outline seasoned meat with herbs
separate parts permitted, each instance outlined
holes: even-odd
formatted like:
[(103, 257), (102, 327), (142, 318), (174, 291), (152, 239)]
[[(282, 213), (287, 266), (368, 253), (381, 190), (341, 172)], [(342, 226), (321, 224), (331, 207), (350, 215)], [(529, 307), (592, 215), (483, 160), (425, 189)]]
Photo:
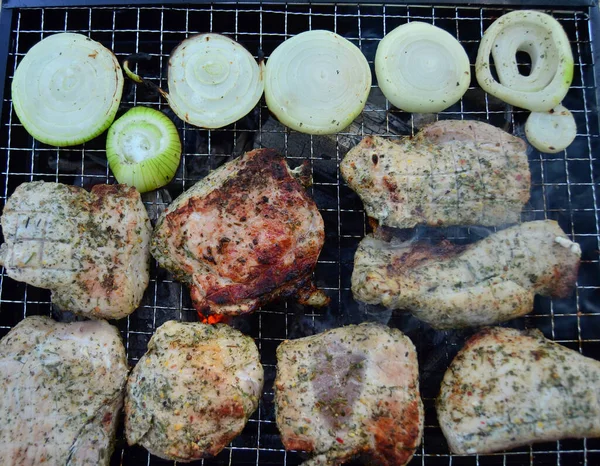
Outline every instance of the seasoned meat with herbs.
[(284, 159), (271, 149), (259, 149), (247, 153), (214, 171), (176, 199), (158, 220), (152, 243), (152, 253), (160, 264), (190, 286), (193, 304), (198, 311), (206, 313), (234, 315), (253, 311), (262, 304), (280, 297), (297, 295), (302, 303), (317, 306), (325, 305), (329, 300), (323, 292), (315, 288), (310, 279), (324, 241), (324, 224), (318, 209), (294, 175), (305, 176), (290, 170)]
[(398, 330), (374, 323), (365, 323), (335, 329), (316, 335), (284, 342), (277, 348), (277, 375), (275, 383), (276, 420), (286, 449), (310, 452), (316, 455), (304, 465), (337, 465), (357, 457), (371, 465), (400, 466), (409, 462), (421, 440), (424, 414), (419, 389), (417, 356), (412, 342)]
[(600, 437), (600, 363), (544, 338), (539, 330), (523, 331), (506, 328), (487, 328), (473, 336), (455, 358), (445, 374), (437, 402), (437, 412), (440, 425), (452, 452), (458, 454), (490, 453), (536, 442), (552, 441), (567, 438)]
[(57, 183), (31, 182), (21, 184), (7, 201), (2, 216), (2, 226), (5, 242), (0, 248), (0, 262), (9, 277), (36, 286), (52, 290), (52, 302), (61, 309), (97, 318), (116, 319), (130, 315), (138, 306), (149, 281), (149, 248), (151, 228), (147, 213), (138, 192), (133, 188), (123, 185), (95, 185), (90, 192), (81, 188)]
[(341, 173), (348, 184), (362, 199), (367, 215), (377, 220), (382, 225), (400, 228), (411, 228), (418, 224), (438, 226), (479, 224), (490, 226), (519, 222), (522, 207), (529, 200), (530, 174), (524, 141), (486, 123), (474, 121), (446, 121), (437, 122), (424, 128), (413, 138), (405, 138), (398, 141), (375, 136), (368, 136), (347, 154), (340, 165)]
[(487, 325), (508, 320), (532, 312), (535, 294), (558, 297), (568, 297), (576, 282), (581, 253), (579, 245), (570, 241), (554, 220), (528, 222), (494, 233), (476, 243), (466, 246), (444, 242), (435, 246), (422, 241), (386, 242), (369, 235), (361, 241), (355, 256), (352, 278), (352, 290), (355, 299), (370, 304), (381, 304), (390, 309), (404, 309), (438, 329), (445, 329)]
[(139, 444), (161, 458), (186, 462), (217, 454), (242, 431), (249, 417), (257, 408), (263, 385), (263, 370), (256, 345), (251, 338), (224, 324), (210, 325), (199, 323), (180, 323), (171, 320), (158, 328), (148, 344), (148, 350), (132, 371), (128, 380), (125, 407), (125, 424), (127, 441), (130, 445)]
[(0, 372), (2, 396), (0, 400), (0, 464), (25, 466), (52, 465), (108, 465), (114, 445), (118, 414), (122, 406), (125, 385), (128, 371), (125, 352), (118, 330), (104, 321), (91, 321), (68, 323), (58, 323), (47, 317), (33, 316), (25, 319), (15, 326), (0, 342)]

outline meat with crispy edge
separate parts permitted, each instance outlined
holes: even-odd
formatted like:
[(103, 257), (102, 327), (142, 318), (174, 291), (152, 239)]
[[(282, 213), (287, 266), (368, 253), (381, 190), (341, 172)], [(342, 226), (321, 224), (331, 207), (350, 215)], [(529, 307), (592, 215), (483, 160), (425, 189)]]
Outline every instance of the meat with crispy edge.
[(251, 338), (224, 324), (210, 325), (199, 323), (183, 323), (168, 321), (156, 330), (148, 345), (148, 350), (132, 371), (128, 380), (125, 407), (125, 423), (127, 440), (130, 445), (140, 444), (161, 458), (186, 462), (217, 454), (242, 431), (249, 417), (257, 408), (263, 385), (264, 375), (257, 347)]
[(13, 279), (51, 290), (53, 303), (61, 309), (97, 318), (118, 319), (129, 315), (138, 307), (149, 281), (149, 270), (151, 225), (139, 193), (133, 188), (123, 185), (95, 185), (90, 192), (82, 188), (58, 183), (30, 182), (19, 185), (5, 205), (2, 216), (2, 226), (5, 242), (0, 248), (0, 264), (4, 265), (7, 275)]
[(383, 241), (370, 235), (362, 240), (355, 255), (352, 285), (354, 298), (369, 304), (381, 304), (390, 309), (404, 309), (438, 329), (444, 329), (487, 325), (524, 315), (532, 310), (535, 294), (565, 298), (570, 295), (577, 279), (581, 250), (578, 244), (570, 241), (555, 220), (528, 222), (500, 231), (468, 246), (457, 245), (447, 242), (433, 246), (425, 242), (416, 241), (400, 243)]
[(443, 120), (425, 127), (413, 138), (404, 138), (398, 141), (369, 135), (347, 153), (340, 165), (341, 173), (348, 184), (362, 199), (367, 215), (383, 225), (400, 228), (411, 228), (420, 223), (433, 226), (464, 225), (482, 225), (491, 226), (519, 222), (522, 207), (529, 200), (530, 174), (524, 141), (486, 123), (475, 121), (455, 121)]
[(444, 376), (436, 407), (440, 425), (452, 452), (458, 454), (481, 454), (490, 453), (536, 442), (552, 441), (567, 438), (600, 437), (600, 362), (584, 356), (547, 339), (538, 331), (522, 331), (506, 328), (487, 328), (472, 337), (454, 359)]
[(336, 465), (358, 457), (373, 465), (400, 466), (409, 462), (421, 440), (424, 414), (419, 388), (417, 355), (413, 343), (398, 330), (374, 323), (366, 323), (335, 329), (309, 337), (285, 341), (277, 348), (277, 374), (275, 382), (276, 421), (286, 449), (307, 451), (316, 455), (304, 465), (330, 464)]
[(118, 330), (104, 321), (89, 321), (69, 323), (58, 323), (47, 317), (33, 316), (25, 319), (15, 326), (0, 342), (0, 388), (2, 392), (0, 399), (0, 462), (3, 466), (74, 465), (96, 466), (109, 464), (114, 445), (116, 428), (122, 403), (128, 370), (124, 347)]
[(317, 306), (324, 306), (329, 301), (323, 292), (315, 288), (311, 280), (313, 270), (324, 242), (324, 223), (316, 205), (280, 155), (270, 149), (259, 149), (247, 153), (215, 170), (175, 200), (157, 221), (152, 243), (152, 254), (160, 264), (190, 286), (193, 306), (202, 313), (233, 315), (251, 312), (261, 305), (277, 298), (296, 295), (302, 303)]

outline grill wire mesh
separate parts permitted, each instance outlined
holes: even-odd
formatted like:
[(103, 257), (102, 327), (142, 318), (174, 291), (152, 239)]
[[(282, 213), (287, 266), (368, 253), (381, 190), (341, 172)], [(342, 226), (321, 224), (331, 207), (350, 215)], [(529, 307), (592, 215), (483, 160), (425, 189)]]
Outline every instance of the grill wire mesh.
[[(236, 125), (222, 130), (203, 131), (177, 121), (185, 150), (176, 179), (165, 189), (143, 196), (152, 219), (172, 199), (231, 157), (253, 147), (270, 146), (280, 150), (293, 168), (308, 158), (314, 175), (313, 195), (325, 220), (326, 243), (315, 271), (316, 282), (333, 299), (329, 308), (320, 312), (289, 302), (271, 304), (252, 315), (235, 319), (231, 324), (255, 338), (265, 368), (266, 382), (260, 405), (241, 435), (217, 457), (203, 460), (203, 464), (300, 464), (304, 456), (283, 449), (274, 420), (273, 385), (275, 374), (275, 349), (283, 339), (300, 337), (336, 326), (368, 319), (384, 321), (404, 331), (415, 343), (419, 356), (422, 394), (426, 411), (424, 438), (411, 464), (434, 465), (552, 465), (600, 464), (600, 439), (568, 440), (518, 448), (506, 453), (471, 457), (450, 455), (436, 420), (434, 402), (444, 370), (472, 331), (436, 332), (409, 316), (361, 308), (352, 298), (350, 288), (353, 255), (358, 243), (369, 229), (360, 200), (342, 181), (337, 167), (346, 150), (366, 133), (413, 134), (427, 120), (391, 109), (374, 83), (369, 104), (357, 122), (347, 131), (331, 138), (305, 136), (287, 130), (270, 118), (264, 104)], [(16, 66), (31, 46), (50, 34), (67, 31), (83, 33), (111, 48), (121, 61), (131, 53), (146, 53), (150, 59), (139, 64), (139, 72), (165, 88), (168, 55), (179, 42), (192, 34), (209, 31), (227, 34), (243, 44), (256, 56), (261, 49), (267, 57), (286, 38), (309, 29), (331, 29), (360, 46), (372, 66), (377, 43), (385, 33), (404, 22), (417, 20), (432, 23), (454, 34), (465, 48), (473, 64), (482, 32), (507, 9), (460, 6), (260, 4), (210, 4), (191, 7), (41, 8), (16, 10), (12, 27), (0, 131), (1, 205), (19, 184), (37, 179), (90, 187), (95, 184), (115, 182), (106, 165), (103, 136), (81, 146), (59, 149), (34, 141), (16, 119), (10, 100), (10, 82)], [(516, 328), (540, 328), (546, 336), (585, 355), (600, 359), (600, 300), (598, 192), (600, 176), (598, 120), (588, 10), (548, 11), (561, 22), (571, 40), (575, 61), (575, 77), (565, 105), (573, 111), (578, 127), (576, 140), (566, 151), (553, 155), (528, 152), (532, 178), (531, 199), (523, 213), (523, 220), (556, 219), (566, 233), (583, 247), (583, 259), (576, 290), (567, 300), (536, 299), (534, 312), (507, 324)], [(131, 316), (115, 323), (121, 330), (131, 366), (139, 359), (155, 329), (168, 319), (197, 320), (187, 290), (153, 262), (150, 283), (141, 307)], [(481, 92), (473, 78), (472, 86), (461, 101), (437, 116), (441, 119), (479, 119), (522, 136), (526, 112), (510, 108)], [(2, 336), (24, 317), (41, 313), (67, 319), (52, 308), (49, 292), (11, 280), (2, 272), (0, 279), (0, 331)], [(142, 447), (127, 447), (121, 427), (111, 465), (173, 464), (149, 455)], [(120, 113), (135, 105), (148, 105), (175, 117), (155, 93), (126, 81)], [(487, 234), (486, 229), (449, 227), (443, 234), (457, 242), (468, 242)], [(425, 237), (438, 234), (422, 228), (416, 233)]]

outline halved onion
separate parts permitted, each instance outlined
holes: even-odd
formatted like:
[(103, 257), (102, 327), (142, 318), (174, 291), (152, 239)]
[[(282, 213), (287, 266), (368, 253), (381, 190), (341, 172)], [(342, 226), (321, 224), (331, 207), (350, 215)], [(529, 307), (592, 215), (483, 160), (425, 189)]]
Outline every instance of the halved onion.
[(378, 45), (375, 60), (375, 70), (379, 86), (386, 98), (396, 107), (407, 112), (426, 113), (439, 112), (454, 104), (464, 95), (470, 84), (470, 66), (469, 59), (464, 49), (454, 37), (444, 30), (424, 22), (410, 22), (396, 28), (385, 36)]
[(562, 105), (558, 105), (553, 109), (548, 112), (532, 112), (526, 122), (525, 131), (528, 141), (538, 150), (545, 153), (556, 153), (561, 151), (568, 147), (576, 137), (577, 129), (574, 117), (571, 112)]
[[(566, 95), (573, 79), (573, 57), (569, 40), (563, 28), (553, 17), (539, 11), (523, 10), (511, 12), (500, 17), (486, 30), (481, 41), (476, 61), (476, 77), (481, 87), (487, 92), (512, 105), (538, 112), (549, 111), (560, 103)], [(531, 71), (529, 75), (522, 75), (518, 69), (516, 57), (517, 52), (525, 52), (531, 57)], [(491, 72), (489, 62), (490, 52), (493, 57), (496, 72), (500, 82), (496, 81)]]
[(133, 186), (141, 193), (153, 190), (166, 185), (174, 176), (180, 163), (181, 151), (181, 143), (176, 127), (170, 119), (159, 111), (144, 107), (134, 107), (114, 122), (107, 133), (106, 150), (108, 162), (115, 177), (119, 183)]
[(330, 134), (343, 130), (359, 115), (366, 103), (371, 88), (371, 72), (367, 61), (360, 49), (344, 38), (332, 32), (324, 30), (314, 30), (301, 33), (287, 40), (278, 46), (270, 56), (266, 66), (265, 97), (268, 108), (283, 124), (298, 131), (311, 134)]
[(193, 125), (205, 128), (221, 128), (237, 121), (245, 116), (256, 106), (264, 91), (264, 66), (262, 60), (259, 64), (254, 58), (242, 45), (223, 35), (211, 33), (207, 33), (191, 37), (181, 42), (173, 51), (169, 60), (168, 75), (169, 93), (165, 92), (131, 71), (127, 62), (124, 65), (126, 74), (136, 82), (147, 84), (158, 90), (167, 100), (170, 106), (179, 118)]
[(118, 61), (113, 53), (101, 44), (81, 34), (69, 33), (58, 33), (44, 39), (31, 48), (17, 67), (12, 83), (12, 97), (14, 109), (22, 124), (32, 137), (44, 143), (59, 146), (71, 146), (91, 140), (108, 128), (114, 119), (121, 100), (124, 79)]

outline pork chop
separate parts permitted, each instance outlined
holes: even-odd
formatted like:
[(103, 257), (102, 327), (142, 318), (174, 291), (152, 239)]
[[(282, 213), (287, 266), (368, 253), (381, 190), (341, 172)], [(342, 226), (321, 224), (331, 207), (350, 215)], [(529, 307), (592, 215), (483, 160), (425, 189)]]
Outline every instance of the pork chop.
[(316, 206), (281, 156), (271, 149), (259, 149), (247, 153), (214, 171), (176, 199), (158, 219), (152, 243), (152, 254), (162, 266), (173, 272), (179, 279), (189, 285), (194, 308), (203, 313), (233, 315), (251, 312), (259, 306), (276, 298), (297, 295), (303, 303), (318, 306), (326, 305), (328, 298), (311, 283), (312, 272), (324, 242), (324, 227), (323, 220)]
[(286, 449), (307, 451), (316, 455), (304, 465), (330, 464), (335, 466), (358, 456), (369, 464), (387, 466), (400, 466), (409, 462), (421, 440), (424, 414), (419, 388), (417, 355), (412, 342), (398, 330), (374, 323), (365, 323), (335, 329), (316, 335), (284, 342), (277, 348), (277, 374), (275, 384), (276, 420)]
[(529, 200), (530, 174), (524, 141), (486, 123), (474, 121), (446, 121), (435, 122), (424, 128), (413, 138), (405, 138), (397, 141), (375, 136), (367, 136), (345, 156), (340, 165), (341, 173), (348, 184), (362, 199), (367, 215), (377, 220), (382, 225), (400, 228), (411, 228), (418, 224), (437, 226), (476, 224), (490, 226), (519, 222), (522, 207)]
[(58, 323), (47, 317), (33, 316), (25, 319), (15, 326), (0, 342), (0, 375), (2, 394), (0, 398), (0, 464), (25, 466), (52, 465), (108, 465), (112, 454), (119, 411), (122, 406), (125, 385), (128, 371), (125, 352), (118, 330), (104, 321), (90, 321), (70, 323)]
[(440, 425), (452, 452), (459, 454), (490, 453), (536, 442), (552, 441), (567, 438), (600, 437), (600, 363), (546, 339), (538, 330), (523, 332), (507, 328), (489, 328), (483, 330), (469, 340), (453, 361), (445, 374), (437, 402), (437, 412)]
[(51, 290), (53, 303), (61, 309), (97, 318), (118, 319), (131, 314), (138, 306), (149, 281), (149, 248), (151, 228), (145, 208), (137, 191), (125, 185), (95, 185), (89, 193), (83, 188), (56, 183), (32, 182), (20, 184), (6, 203), (1, 220), (5, 243), (0, 246), (0, 265), (4, 265), (7, 275), (15, 280)]
[(262, 390), (264, 377), (258, 350), (253, 340), (225, 324), (210, 325), (199, 323), (180, 323), (171, 320), (158, 328), (148, 344), (148, 351), (139, 361), (131, 373), (128, 381), (125, 408), (126, 437), (129, 445), (139, 444), (161, 458), (186, 462), (217, 454), (241, 432), (251, 414), (256, 410)]
[(532, 311), (535, 294), (565, 298), (570, 295), (577, 277), (581, 253), (579, 245), (570, 241), (555, 220), (529, 222), (500, 231), (466, 247), (445, 242), (436, 246), (420, 241), (400, 243), (383, 241), (370, 235), (361, 241), (355, 256), (352, 278), (352, 289), (355, 299), (370, 304), (381, 304), (389, 309), (407, 309), (416, 317), (439, 329), (445, 329), (486, 325), (511, 319)]

